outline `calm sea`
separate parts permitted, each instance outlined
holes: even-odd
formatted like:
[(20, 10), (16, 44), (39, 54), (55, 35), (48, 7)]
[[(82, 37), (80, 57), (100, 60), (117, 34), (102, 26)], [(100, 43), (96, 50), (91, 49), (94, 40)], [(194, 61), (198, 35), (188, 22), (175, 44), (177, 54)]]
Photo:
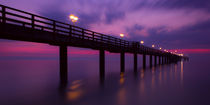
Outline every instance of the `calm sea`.
[[(109, 54), (106, 55), (106, 75), (104, 83), (100, 82), (99, 77), (99, 69), (98, 56), (97, 54), (91, 55), (74, 56), (69, 54), (68, 63), (68, 83), (66, 87), (59, 83), (59, 66), (58, 55), (53, 58), (38, 57), (40, 58), (33, 57), (33, 54), (29, 56), (19, 54), (18, 57), (6, 57), (2, 56), (0, 60), (0, 105), (61, 105), (65, 104), (74, 105), (210, 105), (210, 62), (209, 64), (210, 55), (206, 54), (196, 54), (190, 55), (190, 62), (185, 62), (181, 61), (173, 64), (161, 65), (153, 68), (141, 69), (142, 65), (142, 57), (138, 55), (138, 73), (133, 73), (133, 57), (130, 53), (126, 55), (126, 69), (124, 74), (120, 74), (120, 55), (116, 54), (113, 55)], [(68, 51), (72, 51), (70, 47)]]

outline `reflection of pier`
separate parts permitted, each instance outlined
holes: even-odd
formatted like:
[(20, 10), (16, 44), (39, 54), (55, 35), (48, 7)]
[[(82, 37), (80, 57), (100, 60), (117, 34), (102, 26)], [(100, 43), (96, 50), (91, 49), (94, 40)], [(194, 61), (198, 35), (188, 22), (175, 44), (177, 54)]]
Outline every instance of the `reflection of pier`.
[(100, 76), (103, 80), (105, 72), (105, 51), (116, 53), (120, 53), (121, 61), (121, 72), (125, 72), (125, 53), (134, 53), (134, 70), (137, 71), (137, 62), (138, 62), (137, 58), (138, 54), (143, 54), (143, 68), (146, 68), (146, 56), (149, 55), (150, 57), (150, 67), (157, 64), (157, 57), (159, 60), (159, 64), (163, 64), (177, 61), (183, 58), (186, 59), (188, 58), (180, 56), (170, 53), (155, 49), (142, 45), (138, 42), (128, 41), (110, 36), (99, 33), (68, 24), (43, 17), (9, 7), (0, 5), (1, 9), (0, 10), (0, 39), (6, 39), (24, 41), (41, 43), (45, 43), (61, 47), (60, 48), (60, 77), (62, 82), (67, 82), (67, 47), (70, 46), (95, 49), (99, 50), (100, 56), (99, 55), (100, 63)]

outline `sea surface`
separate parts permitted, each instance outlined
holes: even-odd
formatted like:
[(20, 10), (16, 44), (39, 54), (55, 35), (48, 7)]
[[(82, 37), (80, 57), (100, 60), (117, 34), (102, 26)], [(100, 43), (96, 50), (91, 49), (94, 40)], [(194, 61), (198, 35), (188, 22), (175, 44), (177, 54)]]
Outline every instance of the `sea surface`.
[(59, 78), (59, 65), (58, 56), (54, 57), (57, 59), (46, 59), (45, 57), (35, 58), (31, 58), (34, 55), (30, 55), (31, 57), (18, 55), (18, 57), (1, 57), (0, 62), (0, 105), (77, 105), (210, 105), (210, 62), (209, 64), (210, 56), (207, 54), (194, 54), (190, 55), (190, 61), (182, 61), (171, 64), (159, 65), (155, 67), (144, 69), (142, 69), (142, 56), (138, 56), (138, 72), (134, 74), (133, 67), (133, 54), (126, 54), (126, 68), (125, 73), (120, 73), (120, 59), (118, 54), (111, 55), (109, 54), (106, 55), (106, 73), (104, 82), (100, 81), (99, 76), (99, 65), (98, 54), (90, 56), (90, 55), (75, 56), (69, 55), (68, 62), (68, 83), (66, 86), (60, 83)]

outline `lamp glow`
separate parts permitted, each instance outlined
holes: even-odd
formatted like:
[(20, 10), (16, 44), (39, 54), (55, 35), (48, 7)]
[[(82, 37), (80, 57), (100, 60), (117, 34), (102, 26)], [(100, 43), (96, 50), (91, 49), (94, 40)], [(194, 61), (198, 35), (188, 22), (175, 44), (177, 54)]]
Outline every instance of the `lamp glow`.
[(69, 16), (70, 20), (74, 23), (78, 21), (79, 18), (76, 16), (72, 14), (70, 15)]
[(141, 44), (144, 44), (144, 41), (140, 41)]
[(124, 36), (124, 34), (121, 33), (120, 36), (122, 39)]

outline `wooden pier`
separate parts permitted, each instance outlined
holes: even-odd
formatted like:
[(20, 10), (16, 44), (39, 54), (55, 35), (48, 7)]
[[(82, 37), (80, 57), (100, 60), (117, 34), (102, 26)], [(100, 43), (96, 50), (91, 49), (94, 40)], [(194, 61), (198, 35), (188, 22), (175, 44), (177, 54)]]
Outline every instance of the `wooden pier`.
[(61, 22), (44, 17), (33, 14), (23, 11), (2, 5), (0, 5), (0, 38), (5, 39), (23, 41), (41, 43), (45, 43), (56, 46), (59, 46), (60, 54), (60, 76), (61, 82), (67, 82), (68, 73), (67, 62), (67, 47), (70, 46), (94, 49), (99, 51), (100, 78), (104, 78), (105, 72), (105, 50), (114, 53), (120, 53), (120, 62), (121, 72), (125, 72), (125, 54), (130, 53), (134, 54), (134, 70), (136, 73), (137, 69), (138, 60), (137, 58), (138, 54), (144, 55), (143, 56), (142, 68), (146, 68), (146, 56), (150, 56), (150, 67), (157, 65), (157, 56), (159, 64), (164, 64), (178, 61), (182, 59), (188, 59), (188, 57), (181, 56), (160, 50), (152, 48), (142, 45), (138, 42), (130, 41), (125, 40), (111, 36), (96, 32), (76, 26)]

